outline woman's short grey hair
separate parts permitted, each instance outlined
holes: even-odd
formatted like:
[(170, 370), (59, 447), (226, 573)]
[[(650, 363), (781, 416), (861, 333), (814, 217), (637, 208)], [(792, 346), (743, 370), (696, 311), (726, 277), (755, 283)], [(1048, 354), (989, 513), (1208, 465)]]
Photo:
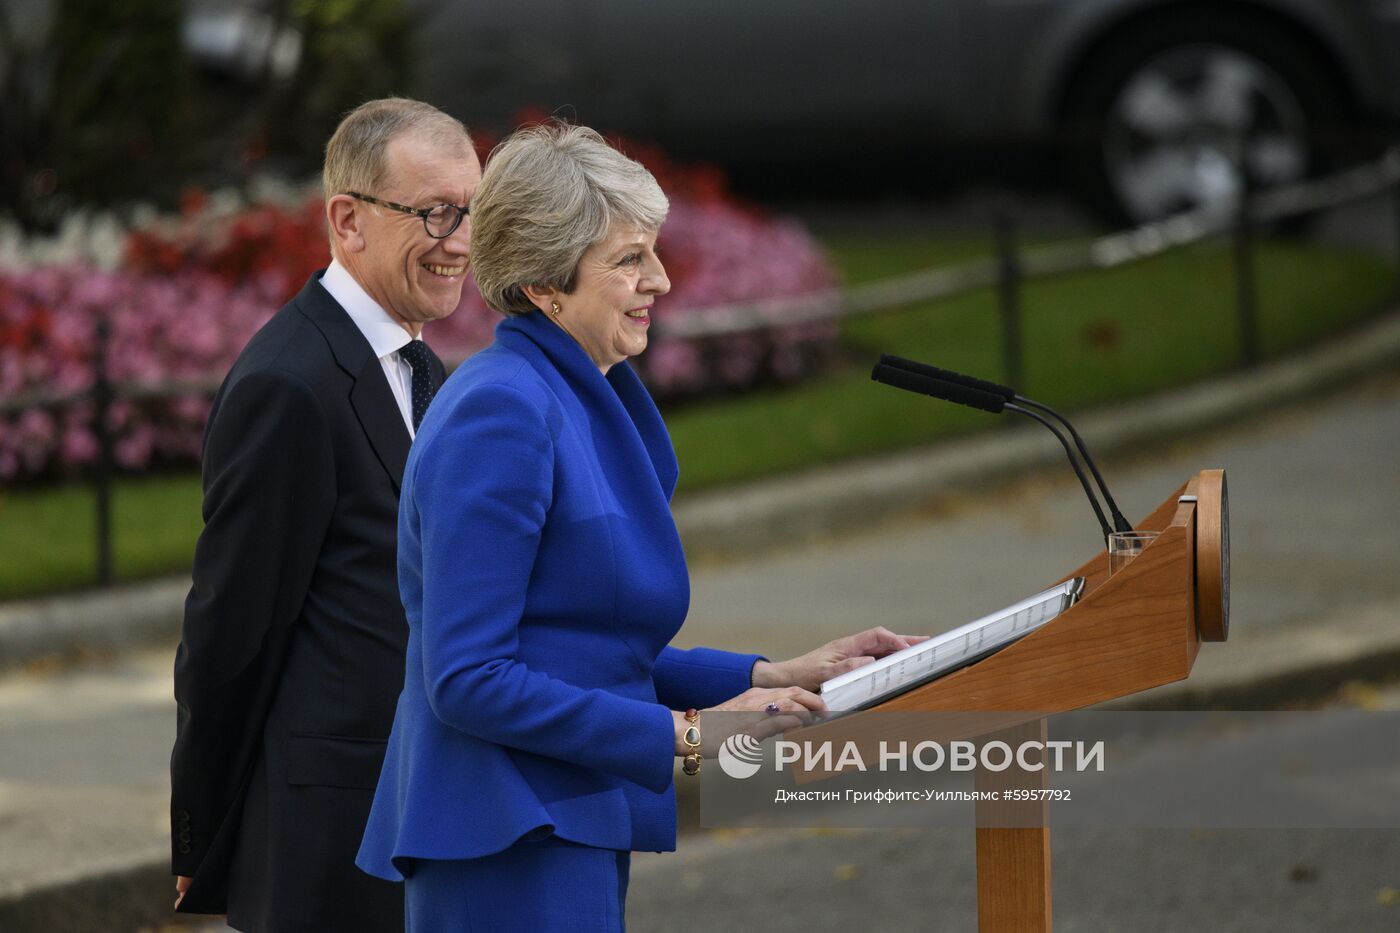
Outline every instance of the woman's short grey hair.
[(398, 136), (409, 132), (422, 136), (444, 150), (471, 147), (468, 131), (460, 121), (430, 104), (406, 98), (383, 98), (362, 103), (344, 117), (327, 144), (322, 177), (324, 197), (351, 192), (374, 196), (385, 179), (387, 146)]
[(536, 308), (522, 290), (525, 285), (553, 287), (568, 294), (574, 290), (580, 258), (589, 247), (606, 238), (618, 222), (654, 232), (664, 223), (670, 204), (653, 176), (644, 166), (620, 153), (591, 128), (554, 123), (520, 129), (492, 152), (471, 204), (471, 264), (475, 280), (486, 303), (504, 315), (525, 315)]

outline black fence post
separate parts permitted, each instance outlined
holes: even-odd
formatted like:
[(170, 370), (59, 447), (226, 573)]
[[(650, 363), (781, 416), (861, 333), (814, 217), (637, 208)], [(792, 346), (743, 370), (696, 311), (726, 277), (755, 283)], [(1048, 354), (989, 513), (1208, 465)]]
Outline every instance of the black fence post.
[(1250, 218), (1252, 199), (1246, 176), (1242, 171), (1239, 176), (1240, 184), (1233, 238), (1233, 255), (1235, 271), (1239, 338), (1242, 360), (1245, 365), (1255, 365), (1260, 358), (1257, 318), (1257, 301), (1253, 263), (1253, 235)]
[(1020, 301), (1020, 285), (1022, 273), (1018, 250), (1016, 223), (1009, 211), (999, 211), (995, 218), (995, 241), (998, 260), (997, 269), (1004, 374), (1008, 384), (1020, 388), (1023, 381), (1023, 369)]
[(1393, 232), (1397, 269), (1396, 273), (1395, 290), (1396, 294), (1400, 297), (1400, 177), (1391, 186), (1394, 231)]
[(107, 366), (107, 354), (109, 339), (109, 325), (105, 319), (100, 319), (96, 326), (96, 342), (94, 364), (93, 398), (94, 402), (93, 427), (98, 446), (98, 452), (94, 475), (94, 484), (96, 511), (96, 572), (98, 585), (107, 586), (112, 582), (111, 491), (113, 467), (112, 443), (108, 422), (108, 416), (113, 398), (113, 388), (108, 377)]

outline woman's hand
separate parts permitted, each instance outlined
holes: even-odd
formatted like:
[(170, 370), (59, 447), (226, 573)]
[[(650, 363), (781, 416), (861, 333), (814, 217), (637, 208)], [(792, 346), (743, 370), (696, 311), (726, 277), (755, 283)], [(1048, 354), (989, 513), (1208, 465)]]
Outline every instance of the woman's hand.
[[(760, 739), (808, 724), (827, 711), (827, 706), (820, 696), (800, 687), (788, 686), (777, 688), (752, 688), (714, 708), (702, 710), (699, 718), (702, 742), (701, 757), (714, 757), (720, 745), (731, 735), (742, 732)], [(689, 750), (682, 738), (689, 725), (680, 711), (672, 711), (675, 728), (675, 754), (684, 756)]]
[(909, 636), (896, 634), (881, 626), (852, 635), (836, 639), (804, 655), (782, 662), (772, 663), (761, 660), (755, 664), (752, 673), (752, 682), (755, 687), (775, 687), (794, 685), (815, 692), (823, 682), (870, 663), (878, 658), (927, 640), (929, 636)]
[(826, 712), (827, 706), (820, 696), (800, 686), (789, 685), (778, 687), (754, 687), (714, 708), (715, 711), (736, 712), (762, 712), (774, 716), (773, 706), (780, 713), (801, 715), (810, 712)]

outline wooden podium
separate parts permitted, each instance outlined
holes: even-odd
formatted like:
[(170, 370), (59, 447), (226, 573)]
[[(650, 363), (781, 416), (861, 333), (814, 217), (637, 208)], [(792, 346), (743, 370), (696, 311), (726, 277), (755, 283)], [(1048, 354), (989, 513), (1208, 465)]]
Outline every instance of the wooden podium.
[[(1057, 713), (1081, 708), (1187, 678), (1203, 641), (1224, 641), (1228, 632), (1228, 501), (1224, 470), (1205, 470), (1190, 480), (1136, 527), (1161, 534), (1110, 580), (1106, 551), (1062, 579), (1085, 577), (1084, 593), (1075, 605), (1026, 637), (976, 663), (884, 702), (870, 711), (968, 712), (993, 728), (980, 738), (1011, 743), (1046, 739), (1046, 719), (1015, 712)], [(1048, 802), (1038, 802), (1036, 818), (1014, 828), (990, 828), (979, 818), (976, 842), (980, 933), (1048, 933), (1052, 929)], [(856, 714), (831, 723), (846, 733), (859, 732), (861, 744), (897, 739), (898, 726), (882, 724), (880, 717)], [(992, 776), (980, 770), (974, 775), (979, 790), (993, 780), (1005, 787), (1011, 771)], [(1023, 786), (1046, 787), (1046, 770), (1020, 773)], [(816, 726), (801, 731), (812, 735), (830, 727)]]

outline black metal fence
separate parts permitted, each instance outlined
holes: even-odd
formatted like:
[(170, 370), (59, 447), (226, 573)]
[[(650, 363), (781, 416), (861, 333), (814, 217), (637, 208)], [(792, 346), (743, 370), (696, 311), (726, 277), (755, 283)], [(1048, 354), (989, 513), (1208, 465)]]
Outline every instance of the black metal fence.
[[(1320, 179), (1264, 191), (1247, 191), (1231, 205), (1201, 208), (1087, 241), (1020, 248), (1014, 219), (1006, 212), (995, 221), (996, 255), (982, 261), (929, 269), (859, 286), (812, 295), (726, 305), (658, 323), (658, 334), (681, 337), (703, 337), (792, 324), (838, 319), (948, 298), (987, 287), (997, 288), (1003, 326), (1019, 328), (1019, 288), (1028, 280), (1117, 267), (1218, 236), (1232, 237), (1235, 268), (1241, 287), (1236, 291), (1242, 335), (1247, 329), (1251, 338), (1241, 344), (1243, 365), (1259, 359), (1253, 283), (1254, 230), (1290, 219), (1389, 192), (1394, 204), (1398, 264), (1400, 260), (1400, 145), (1374, 161)], [(1002, 340), (1003, 357), (1009, 373), (1018, 367), (1019, 335)]]
[[(1015, 216), (1004, 210), (994, 218), (995, 255), (987, 260), (925, 270), (882, 281), (812, 295), (714, 307), (658, 324), (658, 334), (671, 337), (698, 338), (861, 315), (954, 296), (990, 286), (997, 290), (1004, 376), (1011, 385), (1020, 384), (1023, 371), (1021, 291), (1028, 280), (1119, 266), (1218, 236), (1230, 236), (1235, 274), (1237, 322), (1242, 366), (1254, 365), (1261, 359), (1254, 268), (1255, 230), (1283, 220), (1339, 206), (1389, 191), (1393, 207), (1398, 270), (1400, 266), (1400, 145), (1376, 160), (1322, 179), (1260, 192), (1247, 191), (1228, 208), (1203, 208), (1085, 242), (1022, 248)], [(109, 414), (114, 401), (215, 394), (220, 378), (142, 383), (113, 383), (107, 369), (109, 327), (105, 319), (97, 323), (92, 383), (89, 389), (66, 393), (32, 393), (0, 400), (0, 418), (36, 408), (61, 409), (90, 399), (93, 403), (92, 425), (99, 449), (90, 473), (96, 512), (96, 582), (108, 586), (113, 580), (111, 505), (115, 469)]]

